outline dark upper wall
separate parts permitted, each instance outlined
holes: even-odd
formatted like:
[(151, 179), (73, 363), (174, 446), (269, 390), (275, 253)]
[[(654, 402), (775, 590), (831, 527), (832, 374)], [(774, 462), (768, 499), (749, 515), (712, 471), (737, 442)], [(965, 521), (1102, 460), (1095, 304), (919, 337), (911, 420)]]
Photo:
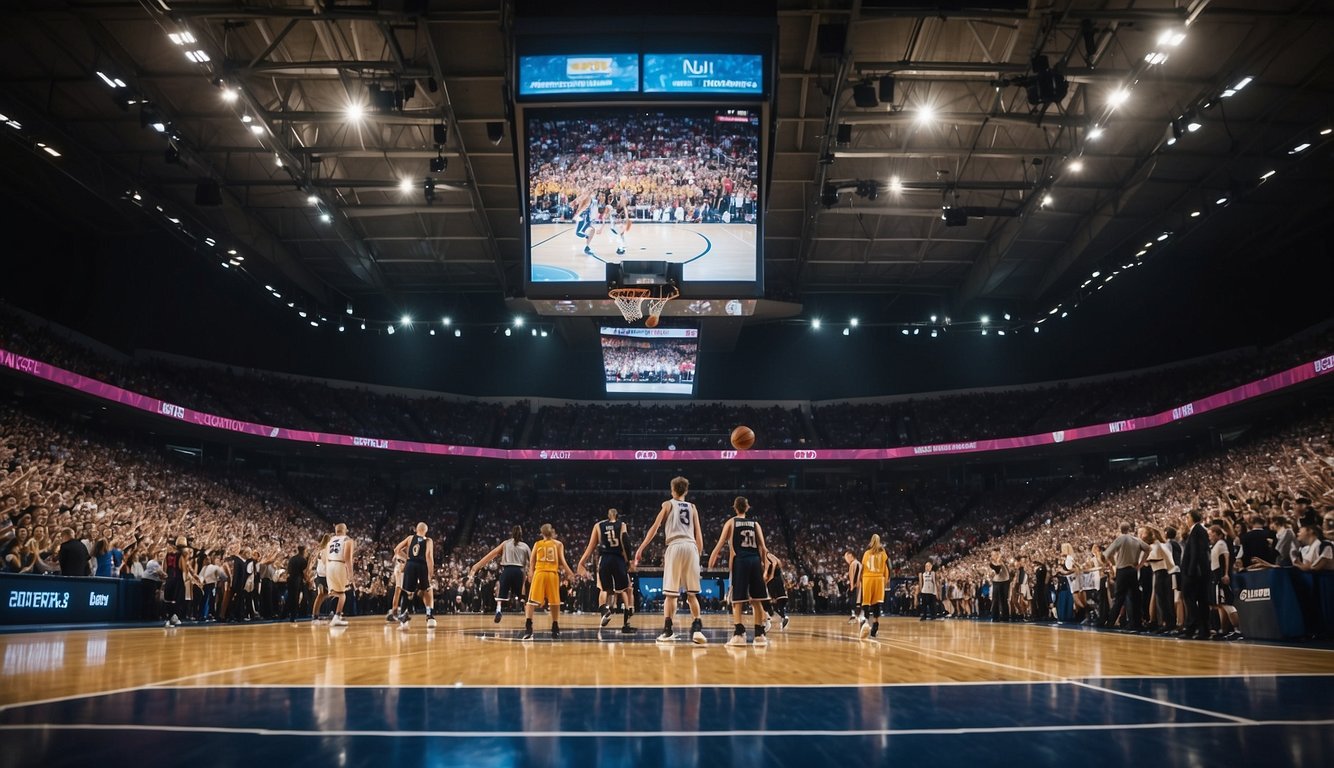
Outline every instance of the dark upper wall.
[[(1127, 273), (1065, 320), (1048, 321), (1039, 334), (902, 338), (897, 329), (869, 327), (876, 321), (924, 319), (925, 315), (882, 310), (885, 298), (825, 296), (807, 304), (807, 316), (818, 314), (828, 321), (820, 333), (792, 323), (743, 328), (735, 350), (706, 350), (700, 364), (700, 397), (734, 399), (824, 399), (1019, 383), (1096, 374), (1153, 365), (1242, 345), (1270, 343), (1331, 315), (1332, 262), (1323, 226), (1304, 242), (1264, 256), (1214, 266), (1209, 255), (1182, 248), (1160, 261)], [(185, 251), (178, 241), (159, 231), (92, 236), (74, 229), (30, 228), (0, 263), (0, 297), (121, 349), (157, 349), (244, 366), (477, 395), (518, 395), (595, 399), (601, 396), (599, 352), (593, 344), (571, 347), (559, 338), (512, 337), (464, 325), (464, 339), (415, 333), (387, 336), (309, 328), (259, 289)], [(464, 322), (504, 322), (509, 317), (499, 297), (454, 298), (454, 315)], [(854, 311), (865, 325), (846, 338), (835, 323)]]

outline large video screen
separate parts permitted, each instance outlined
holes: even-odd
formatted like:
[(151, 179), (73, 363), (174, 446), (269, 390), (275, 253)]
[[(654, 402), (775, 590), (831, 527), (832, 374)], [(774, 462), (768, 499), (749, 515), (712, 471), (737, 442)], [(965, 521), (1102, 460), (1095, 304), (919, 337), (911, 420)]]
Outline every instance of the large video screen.
[(685, 283), (742, 284), (758, 281), (758, 236), (760, 220), (760, 116), (755, 110), (693, 107), (528, 110), (525, 121), (527, 160), (530, 283), (605, 283), (607, 264), (625, 260), (681, 262)]
[(609, 394), (694, 395), (699, 332), (697, 328), (630, 328), (605, 326), (601, 328), (605, 391)]

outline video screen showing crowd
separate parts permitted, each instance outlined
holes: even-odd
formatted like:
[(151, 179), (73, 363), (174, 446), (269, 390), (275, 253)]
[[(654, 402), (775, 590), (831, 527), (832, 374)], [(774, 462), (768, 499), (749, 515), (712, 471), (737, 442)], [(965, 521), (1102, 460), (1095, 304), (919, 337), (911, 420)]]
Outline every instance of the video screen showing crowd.
[(759, 218), (759, 118), (742, 110), (659, 109), (534, 113), (527, 122), (530, 245), (533, 282), (603, 281), (607, 262), (648, 258), (685, 263), (684, 278), (689, 281), (753, 281), (756, 276), (756, 234)]
[[(694, 389), (698, 344), (698, 337), (678, 338), (659, 336), (645, 337), (613, 335), (618, 329), (606, 329), (601, 339), (604, 363), (604, 382), (607, 393), (644, 393), (691, 394)], [(663, 334), (675, 329), (664, 329)]]

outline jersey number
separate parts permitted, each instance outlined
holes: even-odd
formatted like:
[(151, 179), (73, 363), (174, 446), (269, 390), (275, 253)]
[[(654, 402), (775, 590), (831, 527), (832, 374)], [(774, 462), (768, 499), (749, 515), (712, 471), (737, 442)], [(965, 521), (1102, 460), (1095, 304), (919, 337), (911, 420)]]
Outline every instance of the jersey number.
[(551, 562), (553, 563), (557, 561), (557, 553), (555, 548), (545, 548), (539, 552), (539, 559), (543, 562)]
[(741, 547), (748, 548), (756, 548), (756, 538), (754, 530), (750, 529), (744, 529), (740, 531), (741, 537)]
[(620, 542), (618, 532), (614, 529), (608, 529), (604, 532), (607, 545), (613, 548), (617, 548), (620, 547)]
[(329, 545), (329, 554), (336, 555), (341, 553), (341, 541), (332, 541)]
[(691, 511), (690, 507), (686, 505), (681, 505), (678, 510), (678, 518), (680, 523), (685, 526), (691, 526)]
[(415, 558), (420, 554), (421, 547), (421, 543), (415, 543), (412, 548), (411, 556)]

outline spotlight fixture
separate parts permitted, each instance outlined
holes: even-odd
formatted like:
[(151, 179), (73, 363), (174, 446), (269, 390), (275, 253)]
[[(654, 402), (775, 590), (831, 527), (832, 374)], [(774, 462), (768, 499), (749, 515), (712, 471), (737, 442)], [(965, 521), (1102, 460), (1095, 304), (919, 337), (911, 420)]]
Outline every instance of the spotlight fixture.
[(898, 194), (903, 192), (903, 186), (902, 182), (898, 176), (894, 176), (890, 178), (888, 186), (889, 191), (894, 194)]
[(1297, 154), (1307, 149), (1312, 145), (1308, 142), (1303, 142), (1290, 150), (1289, 154)]
[(512, 334), (512, 333), (511, 329), (507, 327), (504, 331), (504, 335), (509, 338)]
[(858, 318), (852, 317), (849, 322), (850, 326), (854, 328), (858, 327), (859, 323)]
[(326, 224), (331, 223), (332, 219), (331, 215), (326, 212), (321, 212), (320, 217), (321, 221)]
[(931, 315), (930, 318), (930, 322), (935, 323), (937, 320), (937, 315)]
[(1189, 214), (1191, 218), (1197, 218), (1201, 215), (1201, 211), (1197, 210), (1194, 210)]
[(348, 302), (345, 309), (345, 313), (349, 315), (353, 314), (353, 306), (351, 302)]
[(228, 87), (223, 87), (220, 94), (224, 102), (231, 103), (236, 101), (238, 97), (238, 93), (235, 89)]
[(311, 205), (317, 205), (320, 201), (319, 197), (313, 194), (309, 194), (307, 198), (307, 203)]
[(1069, 82), (1059, 70), (1051, 68), (1048, 57), (1044, 55), (1037, 55), (1031, 59), (1032, 76), (1021, 81), (1026, 90), (1027, 98), (1030, 105), (1049, 105), (1059, 103), (1065, 99), (1068, 93)]
[(938, 331), (934, 329), (933, 329), (930, 334), (931, 338), (937, 338), (938, 336)]
[(1266, 181), (1271, 177), (1277, 172), (1274, 170), (1269, 170), (1260, 177), (1261, 181)]
[(918, 108), (916, 115), (917, 122), (929, 122), (933, 120), (935, 115), (935, 111), (933, 107), (928, 105), (923, 105)]
[(431, 336), (435, 336), (437, 331), (433, 328), (429, 330), (429, 335)]
[(345, 115), (348, 120), (356, 122), (361, 120), (364, 115), (364, 107), (356, 102), (350, 103), (345, 107)]
[(1125, 103), (1128, 99), (1130, 95), (1130, 91), (1126, 87), (1121, 87), (1112, 92), (1108, 97), (1108, 104), (1114, 108), (1118, 107)]
[(850, 329), (848, 328), (844, 328), (841, 334), (845, 336), (845, 337), (850, 335)]
[(945, 207), (942, 211), (942, 218), (946, 227), (962, 227), (967, 225), (968, 221), (968, 215), (965, 209), (958, 207)]
[(1094, 126), (1087, 132), (1087, 140), (1096, 140), (1100, 138), (1104, 135), (1104, 129), (1099, 126)]
[(1076, 173), (1082, 172), (1084, 165), (1082, 160), (1077, 159), (1069, 162), (1068, 168), (1071, 172)]
[(447, 316), (442, 319), (442, 326), (448, 327), (452, 325), (452, 319)]
[(980, 323), (984, 326), (989, 324), (989, 317), (985, 315), (980, 318)]
[(432, 173), (443, 173), (447, 167), (447, 159), (438, 153), (437, 157), (430, 160), (430, 169)]
[(910, 335), (910, 330), (906, 328), (902, 328), (904, 329), (901, 329), (901, 334), (905, 336)]
[(513, 321), (514, 327), (518, 327), (520, 328), (524, 326), (524, 318), (521, 316), (516, 316)]
[(399, 183), (399, 191), (402, 193), (407, 194), (411, 192), (414, 186), (412, 179), (406, 178), (401, 179)]
[(432, 178), (426, 178), (424, 186), (424, 195), (426, 203), (429, 205), (433, 203), (436, 197), (435, 189), (436, 185), (436, 181)]
[(547, 338), (549, 335), (547, 330), (542, 330), (540, 333), (540, 337), (545, 338)]
[(1045, 194), (1042, 200), (1043, 207), (1049, 207), (1053, 205), (1054, 201), (1054, 197), (1050, 194)]
[(538, 329), (537, 328), (533, 328), (532, 330), (531, 328), (531, 334), (533, 337), (537, 337), (538, 333)]
[(411, 325), (412, 321), (410, 315), (404, 314), (400, 320), (401, 324), (405, 327)]
[(812, 330), (819, 330), (821, 327), (821, 321), (818, 317), (811, 320), (811, 326)]
[(395, 331), (395, 327), (391, 324), (387, 326), (387, 333), (390, 335), (394, 335)]
[(460, 329), (455, 329), (454, 331), (454, 335), (456, 338), (460, 338), (462, 334)]

